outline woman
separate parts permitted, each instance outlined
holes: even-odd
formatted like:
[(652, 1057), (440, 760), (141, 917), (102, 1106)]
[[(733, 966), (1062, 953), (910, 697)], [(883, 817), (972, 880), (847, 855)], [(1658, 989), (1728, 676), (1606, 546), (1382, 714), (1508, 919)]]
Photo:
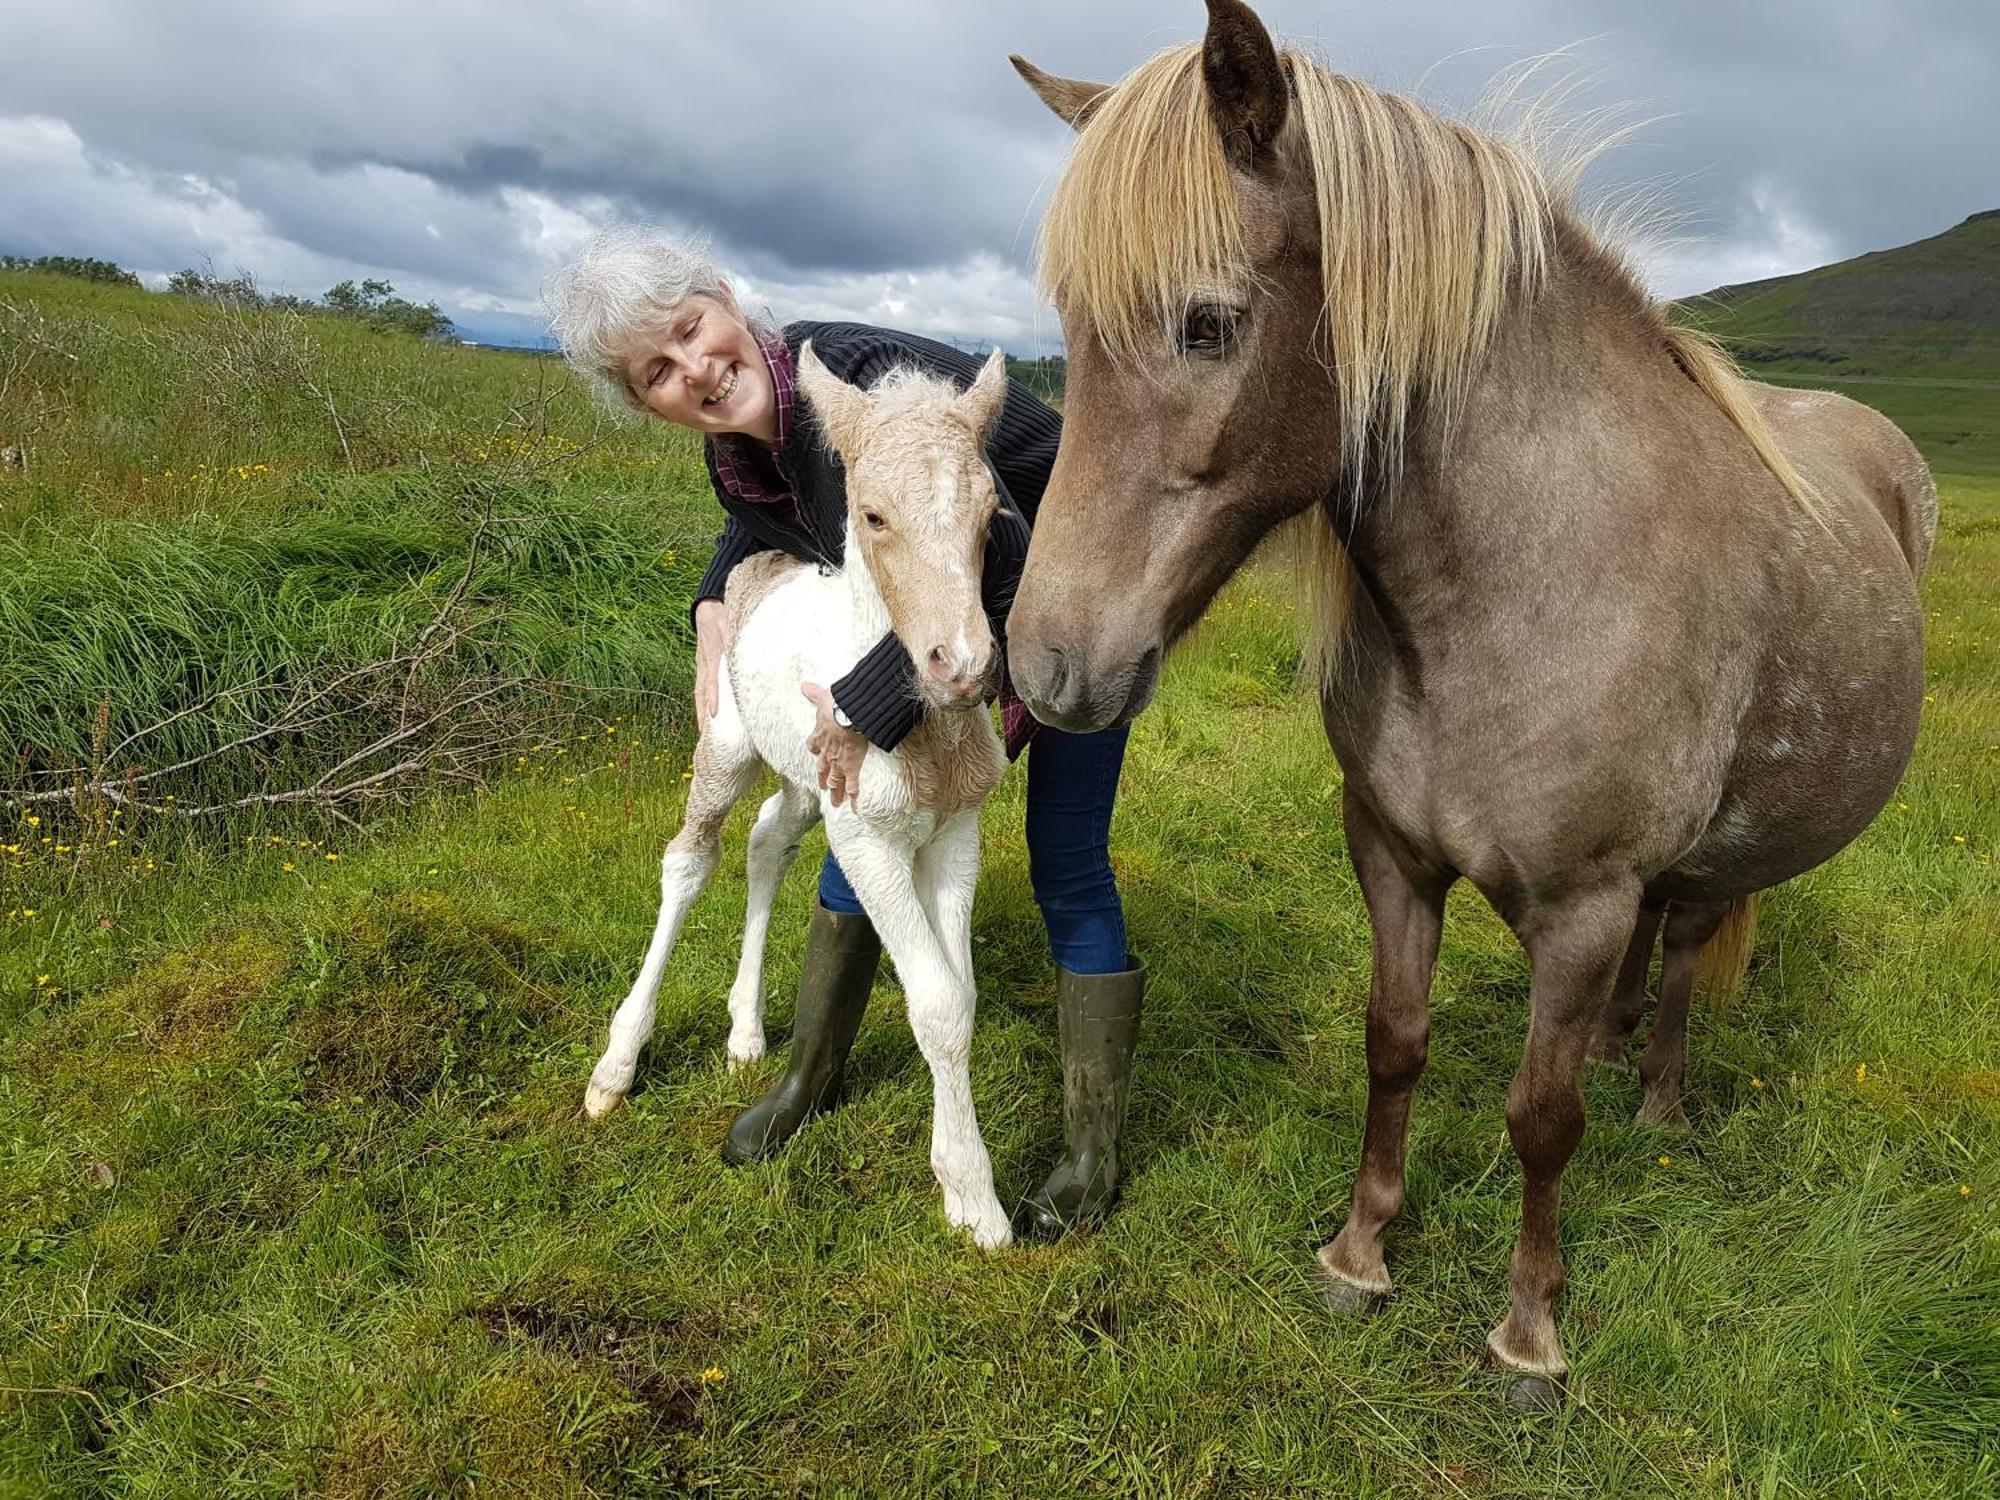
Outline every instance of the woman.
[[(981, 361), (930, 339), (856, 324), (799, 322), (779, 330), (749, 318), (702, 249), (641, 229), (602, 234), (549, 288), (550, 322), (572, 366), (623, 405), (703, 434), (708, 470), (726, 521), (694, 606), (697, 714), (703, 724), (714, 710), (727, 627), (721, 600), (727, 575), (744, 558), (769, 548), (832, 566), (841, 563), (846, 521), (844, 474), (792, 380), (798, 349), (806, 339), (834, 375), (866, 388), (894, 367), (912, 365), (969, 386)], [(1077, 736), (1034, 725), (1011, 693), (1003, 706), (1010, 755), (1029, 742), (1026, 828), (1032, 881), (1058, 971), (1059, 1021), (1064, 1062), (1066, 1157), (1027, 1204), (1026, 1227), (1047, 1235), (1103, 1212), (1117, 1191), (1118, 1153), (1145, 973), (1128, 952), (1122, 908), (1108, 858), (1107, 838), (1127, 730)], [(880, 944), (837, 863), (826, 856), (804, 959), (787, 1074), (734, 1122), (723, 1151), (733, 1165), (766, 1155), (835, 1099), (878, 963)], [(816, 707), (820, 780), (836, 805), (856, 792), (867, 745), (891, 750), (920, 718), (912, 663), (891, 633), (843, 678), (803, 688)], [(1025, 558), (1027, 536), (1057, 451), (1061, 418), (1013, 384), (988, 446), (1001, 506), (989, 534), (981, 586), (997, 640)]]

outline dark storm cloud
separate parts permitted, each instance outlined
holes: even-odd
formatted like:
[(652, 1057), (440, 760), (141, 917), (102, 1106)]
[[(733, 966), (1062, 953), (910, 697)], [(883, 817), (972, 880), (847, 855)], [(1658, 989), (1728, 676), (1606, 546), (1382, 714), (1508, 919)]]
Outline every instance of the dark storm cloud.
[[(207, 257), (307, 291), (345, 274), (381, 274), (454, 310), (499, 319), (531, 312), (539, 280), (597, 224), (636, 216), (711, 231), (724, 258), (785, 310), (911, 318), (936, 331), (1018, 339), (1035, 332), (1028, 287), (1034, 223), (1068, 136), (1015, 79), (1004, 55), (1019, 50), (1053, 71), (1110, 80), (1163, 46), (1198, 35), (1204, 13), (1196, 0), (936, 4), (934, 0), (713, 5), (381, 3), (309, 8), (198, 0), (167, 6), (72, 0), (60, 6), (10, 4), (0, 68), (0, 248), (106, 254), (159, 270)], [(1260, 11), (1278, 34), (1310, 44), (1338, 69), (1461, 108), (1500, 67), (1586, 37), (1581, 60), (1598, 75), (1578, 106), (1623, 102), (1655, 122), (1596, 169), (1600, 186), (1655, 183), (1664, 206), (1709, 239), (1645, 258), (1657, 288), (1675, 294), (1911, 240), (2000, 201), (2000, 112), (1990, 80), (2000, 57), (2000, 7), (1987, 0), (1736, 0), (1647, 5), (1600, 0), (1356, 3), (1273, 0)]]

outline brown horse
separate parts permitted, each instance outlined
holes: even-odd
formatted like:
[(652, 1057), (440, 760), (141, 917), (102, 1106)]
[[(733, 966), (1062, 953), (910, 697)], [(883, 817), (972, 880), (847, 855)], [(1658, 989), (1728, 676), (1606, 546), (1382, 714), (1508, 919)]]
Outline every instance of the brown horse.
[[(1322, 544), (1321, 657), (1323, 722), (1342, 769), (1345, 833), (1370, 915), (1375, 955), (1366, 1029), (1370, 1101), (1349, 1219), (1319, 1260), (1352, 1306), (1391, 1290), (1382, 1237), (1404, 1201), (1406, 1121), (1428, 1047), (1428, 996), (1448, 886), (1469, 878), (1516, 933), (1532, 961), (1528, 1042), (1507, 1097), (1507, 1125), (1524, 1173), (1522, 1231), (1510, 1265), (1511, 1306), (1488, 1340), (1521, 1403), (1557, 1400), (1567, 1366), (1551, 1307), (1565, 1280), (1556, 1227), (1560, 1178), (1585, 1126), (1578, 1076), (1588, 1050), (1622, 1048), (1662, 912), (1668, 914), (1664, 1006), (1684, 1006), (1695, 954), (1736, 902), (1825, 860), (1860, 833), (1894, 788), (1912, 748), (1923, 692), (1917, 577), (1935, 526), (1935, 493), (1920, 455), (1887, 420), (1841, 397), (1750, 385), (1704, 340), (1673, 327), (1526, 152), (1279, 50), (1240, 0), (1210, 0), (1206, 39), (1152, 59), (1114, 87), (1053, 78), (1015, 59), (1041, 97), (1080, 132), (1042, 230), (1042, 273), (1061, 313), (1069, 359), (1064, 436), (1009, 624), (1012, 676), (1039, 719), (1078, 732), (1132, 718), (1151, 700), (1163, 654), (1268, 531), (1302, 516)], [(1679, 1063), (1662, 1055), (1647, 1070), (1678, 1089)], [(1677, 1055), (1680, 1025), (1668, 1014), (1655, 1040)], [(1678, 1099), (1650, 1089), (1649, 1109), (1677, 1115)]]

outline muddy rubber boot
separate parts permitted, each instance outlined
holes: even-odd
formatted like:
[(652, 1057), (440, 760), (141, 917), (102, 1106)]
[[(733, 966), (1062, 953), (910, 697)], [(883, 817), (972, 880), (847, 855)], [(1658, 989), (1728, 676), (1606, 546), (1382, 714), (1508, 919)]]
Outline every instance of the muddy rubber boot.
[(1121, 973), (1083, 975), (1059, 969), (1058, 1010), (1064, 1086), (1065, 1155), (1044, 1185), (1027, 1199), (1021, 1217), (1022, 1231), (1042, 1238), (1054, 1238), (1080, 1223), (1100, 1219), (1117, 1196), (1120, 1173), (1118, 1143), (1126, 1111), (1145, 980), (1145, 966), (1128, 957), (1132, 967)]
[(772, 1154), (811, 1117), (833, 1106), (838, 1099), (845, 1065), (866, 1008), (881, 953), (880, 941), (866, 915), (836, 913), (816, 903), (804, 952), (787, 1073), (733, 1122), (721, 1151), (728, 1165), (742, 1165)]

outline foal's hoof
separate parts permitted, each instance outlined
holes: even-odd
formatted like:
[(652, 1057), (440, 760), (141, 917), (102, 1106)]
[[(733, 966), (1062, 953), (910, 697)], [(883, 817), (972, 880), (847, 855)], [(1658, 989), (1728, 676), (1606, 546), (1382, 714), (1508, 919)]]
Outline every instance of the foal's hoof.
[(1371, 1317), (1381, 1309), (1387, 1299), (1384, 1293), (1359, 1286), (1329, 1274), (1323, 1278), (1321, 1287), (1323, 1299), (1331, 1311), (1342, 1317), (1359, 1318)]
[(1562, 1381), (1545, 1375), (1529, 1374), (1518, 1376), (1511, 1380), (1507, 1393), (1507, 1404), (1511, 1409), (1521, 1412), (1537, 1412), (1559, 1410), (1565, 1405), (1566, 1395)]
[(617, 1107), (624, 1096), (623, 1091), (611, 1091), (593, 1083), (587, 1087), (583, 1108), (586, 1115), (591, 1118), (601, 1118)]

